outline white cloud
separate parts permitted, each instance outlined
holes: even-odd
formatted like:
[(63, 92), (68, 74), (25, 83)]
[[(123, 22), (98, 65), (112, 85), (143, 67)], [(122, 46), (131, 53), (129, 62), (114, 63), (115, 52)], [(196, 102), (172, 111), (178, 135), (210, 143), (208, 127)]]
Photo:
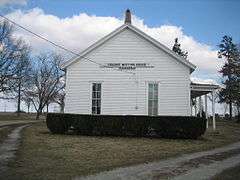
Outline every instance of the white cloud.
[[(84, 13), (65, 18), (60, 18), (54, 15), (46, 14), (38, 7), (26, 12), (19, 10), (7, 15), (9, 18), (39, 34), (71, 50), (78, 52), (85, 48), (123, 24), (123, 20), (113, 17), (103, 17), (91, 15), (88, 15)], [(184, 33), (183, 28), (172, 25), (163, 25), (156, 27), (150, 27), (144, 24), (143, 20), (133, 15), (133, 24), (163, 44), (170, 48), (173, 46), (174, 38), (178, 37), (183, 49), (188, 51), (189, 55), (188, 59), (200, 69), (212, 74), (217, 74), (217, 70), (221, 67), (222, 61), (217, 58), (217, 51), (212, 49), (211, 47), (205, 44), (197, 42), (194, 38)], [(30, 43), (34, 50), (48, 49), (49, 47), (47, 43), (34, 37), (30, 34), (20, 30), (16, 32), (16, 36), (21, 36)]]
[[(39, 8), (35, 8), (29, 11), (25, 12), (17, 10), (12, 13), (8, 14), (7, 17), (17, 22), (27, 28), (38, 34), (43, 36), (52, 41), (74, 51), (78, 52), (82, 50), (113, 30), (123, 24), (122, 23), (121, 20), (113, 17), (105, 17), (89, 16), (84, 13), (67, 18), (61, 19), (54, 15), (46, 14)], [(41, 50), (49, 48), (49, 44), (39, 39), (28, 33), (21, 30), (18, 30), (14, 35), (22, 37), (33, 47), (34, 50)]]
[(218, 85), (218, 83), (213, 79), (204, 79), (197, 77), (191, 77), (191, 81), (194, 83), (205, 84), (209, 84)]
[(0, 0), (0, 6), (11, 5), (26, 5), (27, 4), (27, 0)]
[(184, 28), (171, 25), (162, 25), (158, 27), (155, 27), (151, 28), (144, 24), (143, 20), (141, 20), (135, 17), (135, 25), (149, 35), (156, 39), (163, 44), (170, 48), (172, 48), (173, 44), (175, 38), (178, 37), (179, 41), (181, 44), (182, 49), (188, 51), (188, 59), (199, 68), (205, 70), (210, 71), (214, 71), (219, 70), (222, 65), (222, 61), (217, 58), (217, 51), (215, 50), (211, 47), (205, 44), (198, 42), (192, 37), (187, 35), (183, 33), (183, 29)]

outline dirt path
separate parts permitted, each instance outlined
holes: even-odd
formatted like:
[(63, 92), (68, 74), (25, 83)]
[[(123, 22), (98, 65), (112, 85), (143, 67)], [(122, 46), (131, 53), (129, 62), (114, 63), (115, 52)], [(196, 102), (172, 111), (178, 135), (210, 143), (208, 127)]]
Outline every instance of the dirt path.
[(20, 144), (21, 132), (27, 125), (23, 125), (16, 127), (7, 137), (0, 145), (0, 174), (3, 174), (5, 171), (7, 167), (7, 163), (15, 156), (15, 153), (18, 148), (19, 144)]
[(75, 179), (100, 180), (98, 179), (107, 180), (116, 180), (126, 179), (135, 180), (139, 179), (144, 180), (151, 179), (155, 180), (160, 179), (171, 179), (182, 180), (192, 179), (196, 180), (201, 179), (208, 179), (224, 170), (224, 169), (235, 166), (240, 162), (240, 142), (223, 147), (208, 151), (201, 152), (189, 154), (184, 155), (176, 158), (172, 158), (164, 160), (157, 162), (128, 167), (122, 168), (85, 177), (79, 177)]

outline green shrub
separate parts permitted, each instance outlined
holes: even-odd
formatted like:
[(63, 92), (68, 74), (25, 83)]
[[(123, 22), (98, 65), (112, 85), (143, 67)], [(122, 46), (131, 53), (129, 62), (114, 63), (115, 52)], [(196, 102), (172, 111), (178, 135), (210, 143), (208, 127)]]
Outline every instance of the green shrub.
[(116, 116), (104, 115), (106, 116), (99, 115), (95, 115), (91, 117), (93, 117), (94, 125), (94, 134), (97, 135), (109, 135), (120, 136), (124, 135), (123, 132), (123, 123), (124, 119), (123, 116)]
[(149, 121), (147, 116), (125, 116), (124, 119), (124, 134), (128, 135), (137, 136), (146, 136), (148, 132), (149, 122)]
[(71, 125), (75, 131), (79, 134), (88, 135), (92, 135), (93, 128), (94, 124), (92, 122), (92, 117), (88, 115), (83, 115), (79, 116), (78, 114), (71, 115), (73, 114), (67, 114), (68, 118), (69, 117), (71, 117), (71, 119), (69, 118), (68, 121), (70, 120)]
[(128, 136), (154, 136), (168, 138), (188, 138), (195, 139), (205, 133), (206, 127), (206, 119), (198, 117), (170, 116), (140, 116), (128, 115), (124, 116), (118, 115), (92, 115), (70, 114), (48, 114), (47, 119), (47, 126), (51, 132), (56, 133), (65, 133), (71, 126), (78, 134), (87, 135), (95, 135)]
[(65, 116), (62, 114), (56, 114), (48, 113), (47, 116), (46, 123), (48, 128), (52, 133), (57, 134), (61, 134), (65, 133), (68, 129), (69, 128), (69, 124), (67, 122), (66, 116)]
[(203, 135), (206, 129), (206, 119), (198, 117), (172, 116), (158, 116), (158, 118), (152, 118), (150, 122), (151, 122), (150, 127), (154, 129), (155, 133), (159, 136), (167, 138), (188, 138), (195, 139), (200, 136)]

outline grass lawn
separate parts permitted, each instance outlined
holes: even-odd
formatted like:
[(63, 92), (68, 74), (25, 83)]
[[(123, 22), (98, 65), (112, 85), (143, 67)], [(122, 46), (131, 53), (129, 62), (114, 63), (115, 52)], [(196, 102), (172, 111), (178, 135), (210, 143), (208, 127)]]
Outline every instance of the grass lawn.
[(21, 147), (18, 151), (16, 161), (9, 164), (9, 174), (12, 174), (7, 179), (69, 179), (76, 176), (86, 175), (96, 173), (101, 171), (108, 170), (118, 167), (154, 161), (181, 154), (206, 150), (217, 147), (240, 140), (240, 124), (230, 122), (222, 121), (217, 123), (218, 132), (213, 132), (209, 129), (207, 133), (203, 137), (198, 140), (179, 140), (161, 139), (139, 138), (117, 137), (97, 137), (70, 135), (54, 135), (50, 133), (43, 122), (37, 123), (25, 129), (23, 133), (23, 139)]

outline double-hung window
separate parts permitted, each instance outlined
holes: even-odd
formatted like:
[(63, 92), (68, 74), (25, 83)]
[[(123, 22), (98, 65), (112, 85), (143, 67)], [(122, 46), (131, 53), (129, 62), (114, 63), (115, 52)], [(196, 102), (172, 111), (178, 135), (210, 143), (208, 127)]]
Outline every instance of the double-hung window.
[(92, 114), (101, 114), (101, 83), (93, 83), (92, 86)]
[(153, 116), (159, 115), (158, 114), (158, 83), (149, 83), (148, 86), (148, 115)]

